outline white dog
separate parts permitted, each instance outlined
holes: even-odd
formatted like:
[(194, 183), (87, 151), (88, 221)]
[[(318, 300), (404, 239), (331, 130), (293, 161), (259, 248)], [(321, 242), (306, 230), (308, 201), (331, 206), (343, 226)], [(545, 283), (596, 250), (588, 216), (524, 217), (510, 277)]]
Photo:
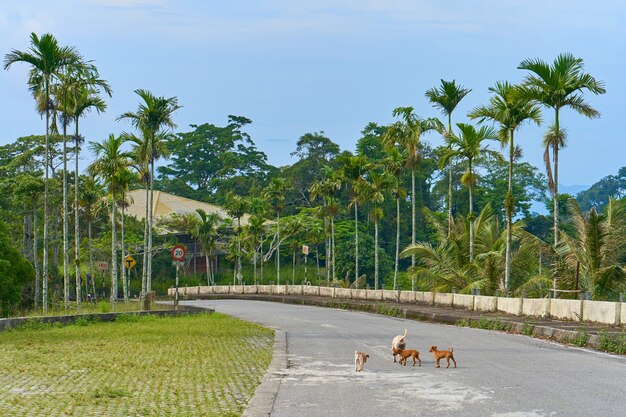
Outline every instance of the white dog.
[(396, 336), (393, 338), (391, 348), (394, 361), (395, 363), (396, 361), (396, 357), (397, 353), (394, 352), (394, 348), (396, 350), (404, 350), (406, 346), (406, 340), (405, 340), (407, 333), (407, 329), (405, 329), (404, 334), (405, 335), (400, 335)]
[(359, 372), (363, 370), (364, 363), (366, 362), (369, 357), (369, 355), (363, 352), (355, 351), (355, 372)]

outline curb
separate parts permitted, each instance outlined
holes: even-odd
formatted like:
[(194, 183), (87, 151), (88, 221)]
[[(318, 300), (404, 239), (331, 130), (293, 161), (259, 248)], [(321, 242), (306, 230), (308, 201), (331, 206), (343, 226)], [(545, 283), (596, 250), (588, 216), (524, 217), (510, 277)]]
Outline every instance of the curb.
[(259, 417), (268, 416), (272, 413), (274, 404), (279, 388), (288, 366), (287, 351), (287, 335), (284, 330), (274, 329), (275, 335), (274, 340), (272, 360), (266, 373), (261, 383), (257, 388), (252, 398), (248, 404), (242, 416), (243, 417)]

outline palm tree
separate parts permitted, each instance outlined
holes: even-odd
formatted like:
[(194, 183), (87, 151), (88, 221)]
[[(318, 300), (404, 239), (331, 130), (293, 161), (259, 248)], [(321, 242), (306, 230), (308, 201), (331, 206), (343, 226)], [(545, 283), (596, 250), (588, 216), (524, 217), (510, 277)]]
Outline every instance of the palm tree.
[[(553, 197), (554, 211), (554, 248), (559, 242), (558, 218), (558, 165), (559, 149), (565, 146), (565, 133), (561, 128), (559, 118), (561, 109), (569, 107), (581, 115), (591, 118), (599, 117), (600, 113), (585, 101), (582, 94), (584, 90), (597, 94), (605, 94), (604, 83), (585, 73), (583, 59), (574, 57), (571, 53), (562, 53), (557, 56), (552, 65), (538, 59), (528, 59), (521, 62), (517, 68), (530, 71), (526, 77), (520, 91), (520, 95), (532, 101), (554, 110), (554, 123), (546, 134), (544, 158), (548, 175), (549, 187)], [(551, 147), (554, 167), (552, 170), (549, 158), (549, 151)], [(554, 279), (554, 288), (556, 289), (557, 279), (555, 274)]]
[(118, 191), (118, 198), (116, 203), (119, 207), (121, 212), (121, 234), (121, 276), (123, 287), (124, 302), (129, 303), (129, 290), (130, 288), (128, 278), (126, 271), (125, 260), (127, 253), (125, 246), (125, 211), (128, 206), (133, 203), (132, 197), (128, 195), (128, 190), (137, 180), (137, 176), (128, 167), (118, 172), (116, 180)]
[(556, 253), (561, 256), (571, 271), (580, 270), (582, 288), (592, 292), (595, 299), (607, 299), (610, 294), (616, 294), (623, 291), (626, 278), (626, 268), (619, 262), (626, 254), (626, 246), (623, 239), (626, 234), (626, 203), (611, 198), (602, 213), (598, 213), (594, 207), (586, 214), (582, 213), (576, 201), (572, 198), (569, 202), (571, 221), (574, 227), (574, 232), (571, 236), (564, 231)]
[[(426, 91), (425, 95), (435, 108), (439, 108), (448, 119), (448, 129), (446, 134), (452, 134), (452, 113), (460, 102), (471, 90), (456, 84), (454, 79), (452, 82), (441, 79), (441, 84), (438, 88), (434, 87)], [(453, 161), (451, 158), (449, 162), (448, 207), (448, 229), (450, 230), (452, 226), (452, 171)]]
[(35, 98), (40, 103), (43, 99), (46, 117), (45, 148), (44, 207), (43, 266), (42, 293), (43, 303), (43, 311), (47, 313), (48, 305), (48, 213), (49, 176), (50, 160), (49, 138), (50, 130), (50, 87), (62, 69), (67, 66), (79, 61), (80, 57), (73, 47), (60, 47), (55, 37), (50, 34), (43, 34), (40, 39), (35, 33), (31, 33), (29, 50), (25, 52), (13, 49), (10, 53), (5, 55), (4, 64), (5, 71), (14, 63), (22, 62), (30, 65), (28, 85)]
[(207, 285), (213, 285), (215, 282), (213, 274), (212, 265), (210, 259), (217, 245), (218, 229), (222, 219), (218, 213), (207, 213), (202, 209), (195, 209), (199, 217), (199, 221), (196, 221), (191, 230), (191, 235), (199, 242), (201, 250), (205, 256), (207, 280)]
[(355, 230), (355, 288), (358, 289), (359, 265), (358, 216), (358, 206), (362, 201), (362, 196), (356, 191), (359, 189), (358, 184), (359, 182), (364, 180), (364, 176), (371, 167), (372, 165), (365, 156), (351, 156), (344, 159), (343, 164), (343, 178), (351, 184), (352, 194), (350, 205), (354, 208)]
[[(436, 118), (423, 119), (415, 114), (413, 107), (399, 107), (393, 110), (393, 116), (400, 119), (389, 127), (385, 134), (382, 137), (383, 144), (387, 150), (398, 146), (403, 149), (406, 156), (406, 165), (411, 171), (411, 195), (412, 217), (412, 234), (411, 243), (415, 244), (416, 228), (416, 208), (415, 185), (415, 171), (421, 161), (420, 146), (420, 141), (421, 135), (431, 130), (437, 130), (442, 131), (442, 123)], [(414, 257), (412, 259), (412, 266), (416, 265)]]
[(508, 292), (510, 288), (511, 264), (512, 224), (512, 220), (514, 213), (515, 202), (512, 190), (513, 167), (516, 150), (514, 142), (514, 134), (517, 129), (526, 122), (533, 122), (540, 126), (542, 120), (539, 106), (517, 95), (517, 87), (506, 82), (496, 82), (495, 86), (489, 88), (489, 92), (493, 93), (488, 105), (475, 108), (467, 115), (471, 119), (478, 119), (480, 124), (486, 120), (490, 120), (499, 124), (499, 135), (502, 146), (509, 145), (508, 191), (505, 200), (505, 207), (507, 219), (507, 232), (505, 278), (504, 291)]
[(364, 189), (360, 191), (365, 194), (367, 203), (372, 205), (370, 212), (370, 215), (374, 221), (375, 231), (375, 249), (374, 280), (374, 288), (376, 291), (379, 287), (379, 260), (378, 229), (380, 220), (383, 218), (383, 211), (381, 205), (384, 201), (385, 197), (385, 193), (388, 189), (391, 183), (390, 179), (386, 173), (380, 174), (376, 172), (371, 172), (369, 176), (369, 180), (361, 182), (360, 185)]
[[(397, 283), (399, 259), (400, 233), (400, 200), (406, 196), (406, 192), (402, 186), (402, 180), (406, 163), (406, 156), (397, 149), (393, 147), (383, 162), (384, 169), (392, 180), (391, 191), (396, 200), (396, 244), (395, 255), (394, 278), (394, 289), (397, 289)], [(412, 244), (415, 244), (414, 239), (412, 239)], [(414, 282), (412, 285), (412, 289), (414, 289)]]
[(237, 254), (236, 265), (234, 273), (234, 278), (233, 285), (235, 285), (235, 276), (241, 285), (243, 279), (241, 259), (241, 234), (242, 230), (241, 225), (241, 219), (245, 214), (249, 207), (249, 202), (244, 198), (231, 192), (229, 192), (226, 197), (226, 209), (229, 215), (230, 215), (237, 219)]
[(277, 285), (280, 285), (280, 214), (284, 208), (285, 199), (284, 194), (287, 189), (285, 179), (277, 177), (270, 179), (270, 182), (263, 192), (264, 196), (269, 202), (277, 217), (276, 261), (277, 269)]
[(111, 269), (111, 292), (110, 299), (113, 304), (117, 297), (118, 264), (117, 259), (117, 234), (116, 225), (117, 221), (116, 210), (116, 200), (119, 194), (119, 187), (118, 180), (121, 172), (125, 170), (129, 167), (131, 160), (131, 154), (122, 150), (122, 146), (125, 139), (121, 136), (116, 137), (112, 134), (101, 143), (91, 142), (89, 147), (97, 159), (90, 165), (88, 169), (91, 174), (102, 179), (107, 186), (111, 201), (112, 256)]
[(457, 123), (461, 135), (457, 136), (452, 133), (448, 135), (448, 141), (449, 150), (444, 156), (441, 162), (442, 165), (447, 164), (452, 158), (461, 157), (468, 160), (468, 172), (463, 175), (461, 182), (468, 187), (469, 193), (469, 215), (470, 227), (469, 231), (470, 239), (470, 244), (469, 259), (472, 263), (474, 256), (474, 219), (472, 193), (473, 186), (476, 182), (476, 176), (473, 171), (473, 161), (478, 158), (484, 155), (490, 155), (499, 158), (499, 153), (488, 150), (483, 144), (485, 140), (498, 140), (498, 132), (492, 127), (484, 126), (477, 130), (472, 124)]
[[(90, 176), (84, 178), (83, 185), (81, 188), (81, 196), (80, 203), (84, 211), (88, 226), (88, 245), (89, 269), (93, 280), (94, 273), (95, 271), (93, 257), (93, 223), (97, 216), (100, 208), (99, 202), (102, 200), (104, 193), (101, 183), (98, 182), (97, 179), (90, 175)], [(94, 289), (94, 297), (96, 297), (95, 288)]]
[(176, 97), (167, 98), (154, 96), (150, 91), (139, 89), (134, 91), (142, 100), (136, 112), (126, 112), (119, 116), (116, 120), (129, 119), (132, 125), (141, 133), (141, 137), (132, 136), (137, 145), (135, 150), (139, 159), (149, 170), (146, 204), (146, 218), (144, 258), (142, 276), (142, 300), (151, 288), (152, 262), (152, 242), (154, 167), (156, 161), (162, 157), (167, 157), (168, 152), (165, 143), (174, 137), (164, 129), (168, 128), (172, 129), (177, 127), (172, 118), (173, 113), (180, 108)]
[(74, 141), (74, 156), (75, 160), (74, 173), (74, 223), (75, 257), (76, 295), (77, 303), (79, 310), (82, 297), (81, 292), (80, 278), (81, 274), (80, 263), (80, 227), (79, 204), (79, 173), (78, 169), (81, 138), (79, 134), (79, 120), (93, 109), (98, 113), (106, 111), (106, 102), (98, 95), (102, 90), (111, 97), (112, 91), (107, 82), (99, 78), (97, 70), (94, 66), (87, 66), (86, 71), (80, 73), (79, 81), (69, 98), (69, 102), (70, 114), (73, 119), (75, 128)]

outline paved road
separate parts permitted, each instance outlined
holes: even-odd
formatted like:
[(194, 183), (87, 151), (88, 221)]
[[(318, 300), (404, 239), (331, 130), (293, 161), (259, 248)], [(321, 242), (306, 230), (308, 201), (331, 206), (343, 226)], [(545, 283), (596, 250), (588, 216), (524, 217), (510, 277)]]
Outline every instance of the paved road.
[[(287, 331), (288, 368), (283, 373), (271, 417), (360, 416), (490, 416), (494, 417), (553, 416), (626, 416), (626, 358), (580, 349), (566, 347), (518, 335), (413, 321), (334, 309), (245, 300), (203, 300), (184, 303), (213, 308), (217, 311)], [(407, 348), (417, 348), (421, 353), (422, 367), (402, 367), (392, 361), (389, 345), (393, 336), (401, 333), (408, 328)], [(437, 369), (428, 348), (432, 343), (442, 348), (453, 347), (459, 368)], [(354, 373), (353, 355), (355, 350), (365, 351), (371, 355), (363, 373)]]

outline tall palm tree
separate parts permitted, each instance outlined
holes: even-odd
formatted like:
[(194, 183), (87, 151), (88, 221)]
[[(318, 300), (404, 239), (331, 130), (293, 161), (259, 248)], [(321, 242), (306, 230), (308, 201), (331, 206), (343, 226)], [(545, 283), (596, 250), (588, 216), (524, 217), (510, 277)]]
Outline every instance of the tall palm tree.
[(191, 235), (199, 242), (201, 250), (205, 256), (207, 280), (207, 285), (213, 285), (215, 282), (210, 258), (217, 245), (218, 232), (218, 228), (222, 220), (218, 213), (207, 213), (202, 209), (195, 209), (200, 221), (196, 221), (191, 230)]
[[(390, 126), (386, 132), (382, 137), (383, 144), (387, 150), (397, 147), (403, 150), (406, 156), (406, 167), (411, 170), (411, 195), (412, 217), (412, 234), (411, 243), (415, 244), (416, 228), (416, 208), (415, 185), (415, 171), (421, 161), (420, 144), (421, 135), (429, 131), (434, 130), (442, 131), (442, 124), (438, 119), (434, 118), (424, 119), (415, 114), (413, 107), (399, 107), (393, 110), (393, 116), (400, 119)], [(415, 258), (412, 256), (412, 266), (415, 266)]]
[(116, 200), (119, 194), (119, 179), (120, 173), (128, 168), (131, 162), (131, 154), (122, 150), (122, 146), (125, 139), (121, 136), (116, 137), (112, 134), (101, 143), (91, 142), (89, 147), (97, 159), (90, 165), (88, 169), (91, 174), (102, 179), (107, 186), (111, 202), (111, 227), (112, 233), (111, 276), (111, 291), (110, 299), (113, 304), (117, 297), (118, 270), (117, 251), (117, 229)]
[[(442, 79), (440, 87), (434, 87), (426, 91), (425, 95), (433, 106), (441, 110), (444, 115), (448, 117), (448, 125), (447, 134), (452, 134), (452, 113), (460, 102), (472, 90), (456, 84), (455, 80), (450, 81), (446, 81)], [(451, 230), (452, 226), (452, 174), (453, 160), (449, 159), (448, 206), (448, 229)]]
[(43, 101), (46, 115), (44, 187), (44, 218), (43, 255), (42, 304), (44, 313), (47, 312), (48, 306), (48, 237), (48, 205), (49, 183), (50, 153), (49, 145), (50, 123), (50, 87), (62, 69), (67, 66), (80, 60), (80, 56), (73, 47), (63, 47), (59, 45), (57, 40), (52, 34), (44, 34), (39, 38), (35, 33), (31, 33), (29, 50), (25, 52), (14, 49), (9, 53), (5, 55), (4, 68), (6, 70), (15, 63), (22, 62), (30, 65), (28, 86), (38, 102)]
[(112, 91), (108, 83), (104, 80), (99, 78), (97, 70), (94, 66), (87, 65), (78, 75), (78, 83), (70, 95), (69, 100), (70, 114), (73, 120), (75, 129), (74, 138), (74, 156), (75, 160), (74, 173), (74, 221), (75, 257), (76, 293), (77, 302), (79, 310), (82, 297), (81, 292), (80, 278), (81, 274), (80, 261), (80, 227), (79, 204), (79, 171), (78, 171), (81, 137), (79, 134), (79, 120), (93, 109), (98, 113), (106, 111), (106, 103), (98, 94), (103, 91), (110, 97), (112, 95)]
[(505, 274), (505, 284), (504, 289), (507, 293), (510, 288), (511, 264), (512, 224), (512, 220), (514, 213), (515, 201), (512, 190), (513, 174), (513, 167), (516, 151), (514, 140), (514, 134), (517, 129), (526, 122), (533, 122), (540, 126), (542, 120), (539, 106), (520, 96), (517, 92), (517, 87), (506, 81), (502, 82), (496, 82), (495, 86), (488, 88), (493, 95), (487, 105), (477, 107), (468, 114), (469, 119), (478, 119), (480, 124), (487, 120), (499, 123), (499, 137), (503, 147), (509, 144), (508, 191), (505, 200), (505, 206), (507, 221), (506, 225), (507, 231)]
[[(241, 219), (246, 213), (249, 207), (249, 202), (243, 197), (230, 192), (226, 195), (226, 209), (229, 215), (230, 215), (237, 219), (237, 256), (234, 276), (239, 282), (241, 284), (243, 280), (241, 258), (241, 234), (242, 230), (241, 225)], [(236, 285), (234, 281), (232, 285)]]
[(121, 277), (123, 288), (124, 303), (129, 303), (129, 290), (130, 288), (125, 263), (125, 259), (128, 254), (127, 253), (125, 245), (125, 211), (128, 206), (133, 203), (132, 198), (128, 193), (130, 186), (134, 184), (137, 180), (137, 175), (130, 170), (130, 167), (125, 167), (124, 169), (118, 172), (116, 180), (118, 191), (118, 196), (116, 204), (119, 206), (121, 214), (121, 222), (120, 220), (121, 231), (120, 235), (121, 239), (121, 261), (120, 265), (121, 271)]
[(174, 129), (176, 125), (173, 120), (173, 113), (180, 108), (176, 97), (167, 98), (163, 97), (157, 97), (147, 90), (139, 89), (134, 91), (142, 100), (136, 112), (126, 112), (119, 116), (116, 120), (128, 119), (135, 128), (140, 132), (141, 136), (135, 136), (137, 145), (136, 150), (139, 158), (149, 170), (149, 191), (146, 201), (147, 208), (146, 222), (144, 258), (142, 276), (142, 299), (151, 289), (152, 261), (153, 190), (154, 180), (154, 165), (159, 158), (167, 156), (167, 149), (165, 143), (174, 138), (166, 129)]
[(379, 223), (383, 216), (383, 210), (381, 206), (385, 199), (385, 194), (388, 190), (391, 182), (387, 173), (383, 172), (382, 174), (375, 172), (371, 172), (368, 181), (364, 181), (359, 184), (363, 187), (362, 191), (366, 196), (367, 203), (371, 204), (370, 216), (374, 221), (375, 230), (374, 267), (374, 288), (376, 291), (379, 287), (379, 253), (378, 233)]
[[(522, 61), (517, 67), (530, 72), (525, 78), (520, 92), (521, 96), (554, 110), (554, 123), (546, 134), (544, 158), (548, 175), (549, 187), (553, 197), (554, 213), (554, 243), (555, 249), (559, 241), (558, 216), (558, 173), (559, 149), (565, 146), (565, 136), (564, 131), (561, 127), (559, 117), (561, 108), (570, 108), (582, 115), (589, 118), (598, 118), (601, 114), (584, 100), (582, 93), (586, 90), (595, 94), (605, 94), (604, 83), (585, 73), (583, 59), (574, 57), (571, 53), (562, 53), (557, 56), (551, 65), (540, 59), (529, 59)], [(554, 168), (551, 168), (549, 152), (552, 147), (552, 153)], [(554, 279), (554, 288), (556, 288), (557, 280), (555, 274)]]
[(447, 164), (451, 158), (459, 157), (467, 159), (469, 168), (462, 178), (462, 183), (468, 187), (469, 195), (469, 213), (468, 217), (470, 222), (469, 237), (470, 235), (470, 246), (469, 257), (471, 263), (474, 258), (474, 219), (472, 193), (473, 187), (476, 182), (476, 176), (473, 171), (473, 163), (475, 159), (488, 154), (494, 157), (499, 158), (499, 153), (488, 150), (483, 144), (484, 140), (498, 140), (498, 132), (492, 127), (483, 126), (477, 130), (473, 125), (461, 123), (457, 123), (461, 135), (449, 134), (447, 142), (450, 149), (444, 156), (441, 162), (442, 165)]
[[(399, 259), (400, 233), (400, 200), (406, 196), (406, 192), (402, 186), (402, 180), (406, 163), (406, 155), (395, 148), (392, 148), (383, 162), (384, 169), (392, 180), (391, 191), (396, 200), (396, 241), (394, 275), (394, 289), (397, 289), (397, 283)], [(412, 239), (412, 244), (415, 244), (414, 239)], [(412, 287), (414, 290), (414, 282)]]
[(355, 231), (355, 288), (358, 289), (359, 266), (358, 215), (358, 206), (362, 201), (362, 195), (357, 192), (359, 188), (358, 183), (364, 180), (364, 176), (371, 167), (372, 165), (367, 157), (359, 155), (360, 156), (351, 156), (344, 159), (343, 164), (343, 178), (350, 183), (352, 190), (352, 195), (350, 204), (354, 209)]
[(286, 180), (283, 178), (276, 177), (271, 179), (263, 194), (270, 204), (276, 214), (277, 222), (277, 236), (276, 243), (277, 241), (276, 254), (277, 276), (277, 285), (280, 285), (280, 214), (284, 208), (285, 202), (284, 194), (287, 189)]
[[(101, 207), (99, 203), (103, 198), (104, 192), (102, 185), (94, 176), (90, 175), (91, 176), (84, 177), (83, 184), (81, 188), (81, 194), (80, 203), (83, 208), (88, 227), (88, 247), (89, 269), (93, 284), (95, 270), (93, 256), (93, 222), (97, 217), (100, 207)], [(96, 297), (95, 288), (95, 284), (94, 287), (93, 296)], [(89, 285), (86, 278), (87, 287)]]

